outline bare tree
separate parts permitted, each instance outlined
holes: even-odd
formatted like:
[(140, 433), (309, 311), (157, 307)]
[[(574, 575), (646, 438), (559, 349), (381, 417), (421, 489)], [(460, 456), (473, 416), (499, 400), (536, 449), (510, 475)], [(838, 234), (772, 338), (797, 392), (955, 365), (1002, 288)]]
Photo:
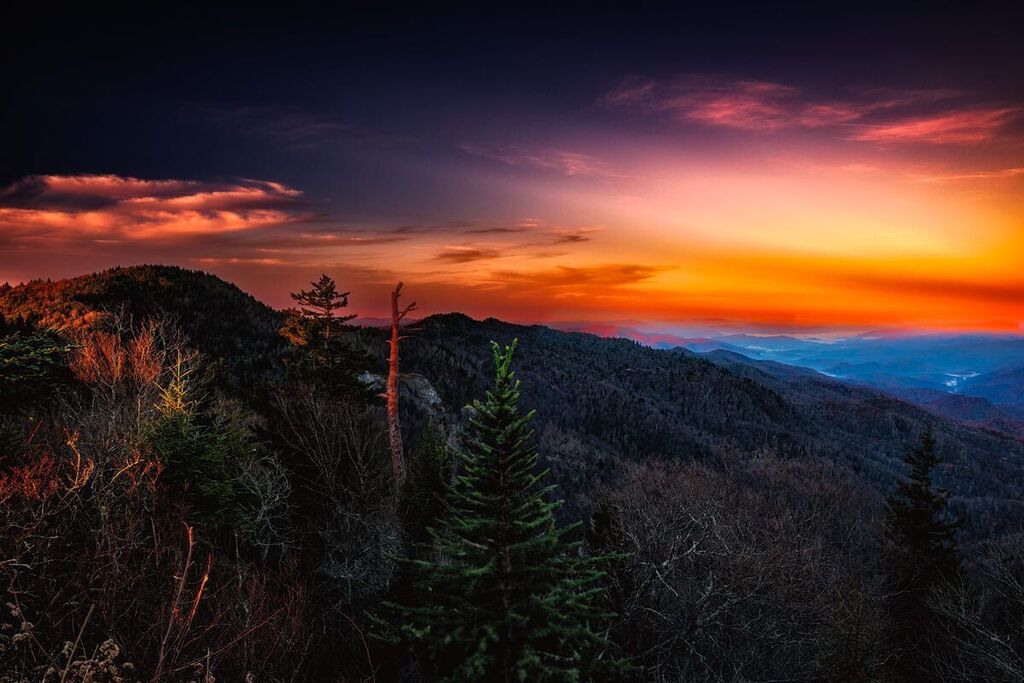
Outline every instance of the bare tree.
[(390, 340), (389, 371), (386, 390), (388, 427), (392, 466), (396, 488), (401, 487), (405, 479), (405, 467), (399, 413), (399, 342), (405, 338), (400, 335), (400, 322), (411, 312), (416, 310), (416, 302), (411, 303), (403, 309), (399, 309), (399, 299), (403, 285), (400, 281), (391, 294), (392, 319)]
[(607, 498), (622, 528), (616, 550), (624, 557), (609, 568), (610, 594), (616, 597), (619, 617), (611, 635), (643, 668), (644, 680), (661, 681), (876, 680), (880, 664), (877, 590), (857, 575), (871, 530), (851, 510), (863, 511), (870, 506), (863, 493), (851, 487), (843, 472), (814, 462), (786, 462), (765, 458), (745, 463), (745, 470), (724, 474), (705, 465), (650, 462), (627, 466), (623, 482)]
[(945, 681), (983, 681), (1024, 682), (1024, 534), (1016, 534), (987, 544), (975, 560), (978, 588), (961, 581), (953, 581), (936, 587), (928, 597), (928, 604), (941, 618), (949, 647), (932, 648), (929, 654), (936, 672)]

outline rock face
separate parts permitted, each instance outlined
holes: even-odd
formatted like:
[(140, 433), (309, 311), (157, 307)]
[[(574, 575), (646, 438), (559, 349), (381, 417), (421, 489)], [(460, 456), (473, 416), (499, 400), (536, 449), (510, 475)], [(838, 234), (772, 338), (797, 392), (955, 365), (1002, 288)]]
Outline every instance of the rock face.
[(401, 380), (401, 391), (402, 398), (413, 402), (420, 411), (433, 418), (441, 418), (444, 413), (444, 406), (440, 396), (431, 383), (424, 377), (420, 375), (402, 375)]
[[(400, 378), (400, 397), (403, 407), (403, 413), (407, 408), (425, 420), (443, 421), (447, 412), (441, 397), (431, 383), (424, 376), (416, 374), (403, 374)], [(380, 374), (364, 372), (357, 378), (369, 389), (377, 393), (383, 393), (386, 386), (386, 377)]]

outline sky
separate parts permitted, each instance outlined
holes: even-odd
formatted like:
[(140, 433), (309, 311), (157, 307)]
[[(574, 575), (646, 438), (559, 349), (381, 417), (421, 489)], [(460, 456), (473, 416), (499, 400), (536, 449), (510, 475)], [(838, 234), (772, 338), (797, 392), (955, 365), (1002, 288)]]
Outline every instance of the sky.
[(51, 11), (2, 9), (10, 38), (0, 48), (7, 100), (0, 112), (0, 281), (69, 277), (117, 265), (168, 263), (215, 273), (277, 307), (323, 271), (351, 292), (352, 309), (371, 318), (386, 313), (387, 293), (400, 279), (423, 313), (454, 311), (524, 322), (629, 321), (662, 328), (800, 332), (878, 329), (1024, 331), (1024, 50), (1022, 5), (939, 1), (907, 3), (718, 3), (700, 10), (646, 5), (617, 10), (486, 9), (410, 10), (367, 4), (332, 10), (167, 9)]

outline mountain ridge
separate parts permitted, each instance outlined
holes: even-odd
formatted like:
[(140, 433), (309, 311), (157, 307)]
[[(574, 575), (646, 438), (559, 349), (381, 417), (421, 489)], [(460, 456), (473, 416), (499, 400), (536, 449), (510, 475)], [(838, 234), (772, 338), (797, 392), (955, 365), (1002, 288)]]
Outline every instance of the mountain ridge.
[[(730, 460), (770, 453), (782, 458), (826, 458), (852, 470), (882, 495), (900, 471), (903, 451), (926, 425), (933, 422), (943, 451), (939, 480), (954, 492), (953, 505), (991, 532), (1024, 518), (1024, 442), (995, 431), (938, 416), (872, 388), (845, 383), (787, 365), (758, 367), (722, 350), (713, 359), (685, 350), (658, 350), (627, 339), (608, 339), (581, 332), (565, 332), (541, 325), (518, 325), (491, 318), (476, 320), (459, 312), (429, 316), (416, 323), (402, 349), (403, 371), (424, 376), (442, 399), (449, 422), (463, 420), (462, 407), (486, 389), (490, 376), (490, 340), (506, 343), (518, 337), (517, 374), (523, 381), (523, 404), (537, 410), (536, 429), (544, 459), (566, 491), (591, 490), (616, 477), (625, 462), (642, 459), (701, 460), (727, 467)], [(21, 285), (0, 294), (0, 313), (39, 315), (42, 320), (80, 319), (96, 325), (116, 307), (126, 305), (134, 315), (159, 314), (179, 322), (187, 336), (239, 387), (272, 380), (281, 367), (280, 313), (212, 275), (168, 267), (146, 266), (118, 269), (53, 283)], [(352, 338), (383, 364), (386, 331), (376, 328), (352, 327)], [(428, 417), (410, 415), (409, 425), (422, 424)]]

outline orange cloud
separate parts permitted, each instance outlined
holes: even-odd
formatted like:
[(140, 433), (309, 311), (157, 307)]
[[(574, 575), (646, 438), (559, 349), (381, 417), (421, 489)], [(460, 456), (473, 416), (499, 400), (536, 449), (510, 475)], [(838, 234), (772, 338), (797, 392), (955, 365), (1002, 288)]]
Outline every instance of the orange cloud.
[(230, 183), (172, 180), (147, 180), (111, 175), (49, 176), (30, 176), (0, 190), (0, 229), (10, 239), (36, 240), (85, 238), (118, 241), (154, 240), (185, 236), (214, 235), (307, 220), (312, 216), (300, 200), (301, 192), (275, 182), (246, 180)]
[(251, 258), (229, 257), (202, 257), (193, 259), (194, 262), (202, 266), (217, 266), (229, 264), (232, 265), (248, 265), (277, 266), (284, 265), (286, 261), (276, 258)]

